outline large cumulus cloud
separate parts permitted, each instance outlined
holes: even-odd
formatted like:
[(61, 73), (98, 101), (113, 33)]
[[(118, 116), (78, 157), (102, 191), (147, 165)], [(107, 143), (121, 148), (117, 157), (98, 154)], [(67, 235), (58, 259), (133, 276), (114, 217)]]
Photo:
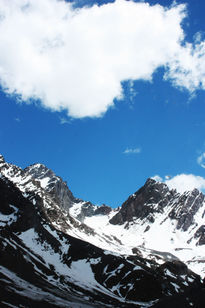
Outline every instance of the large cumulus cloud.
[(114, 98), (123, 96), (121, 82), (125, 80), (151, 80), (153, 72), (162, 65), (166, 68), (165, 78), (170, 79), (175, 86), (185, 87), (192, 92), (198, 88), (205, 88), (205, 45), (203, 41), (198, 40), (195, 46), (184, 43), (184, 34), (181, 23), (186, 15), (186, 9), (184, 5), (178, 5), (168, 8), (159, 5), (151, 6), (147, 3), (138, 3), (130, 1), (120, 0), (100, 6), (85, 7), (80, 9), (73, 9), (69, 2), (54, 0), (0, 0), (0, 82), (3, 89), (9, 93), (18, 95), (21, 100), (26, 101), (33, 99), (39, 100), (43, 106), (52, 110), (67, 110), (69, 115), (76, 118), (101, 116), (113, 103)]

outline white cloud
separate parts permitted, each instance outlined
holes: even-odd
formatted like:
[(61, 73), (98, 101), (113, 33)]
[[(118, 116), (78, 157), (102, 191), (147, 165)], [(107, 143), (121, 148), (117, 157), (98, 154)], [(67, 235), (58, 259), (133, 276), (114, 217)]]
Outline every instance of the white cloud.
[(151, 80), (153, 72), (160, 66), (166, 66), (166, 79), (171, 79), (174, 85), (188, 88), (191, 92), (198, 88), (205, 88), (205, 42), (197, 40), (195, 46), (183, 42), (184, 35), (181, 23), (186, 14), (184, 5), (176, 5), (169, 8), (158, 5), (151, 6), (147, 3), (120, 0), (100, 6), (85, 7), (81, 9), (73, 9), (69, 2), (55, 0), (0, 0), (0, 84), (9, 93), (19, 95), (22, 100), (36, 99), (41, 101), (43, 106), (52, 110), (67, 110), (70, 116), (78, 118), (88, 116), (93, 117), (102, 115), (109, 107), (113, 106), (113, 99), (123, 95), (121, 84), (122, 80)]
[(170, 69), (166, 73), (164, 79), (171, 79), (175, 86), (187, 88), (190, 92), (194, 92), (197, 89), (205, 89), (205, 41), (193, 45), (187, 42), (184, 47), (179, 47), (175, 55), (168, 65)]
[(122, 153), (125, 154), (139, 154), (141, 152), (141, 148), (126, 148), (124, 152)]
[(168, 186), (171, 189), (175, 189), (179, 192), (182, 193), (186, 191), (190, 191), (196, 188), (200, 191), (203, 191), (205, 188), (205, 178), (191, 174), (179, 174), (181, 175), (177, 175), (170, 179), (165, 181), (165, 182)]
[(182, 193), (186, 191), (191, 191), (196, 188), (197, 189), (200, 191), (204, 192), (205, 190), (205, 178), (191, 174), (180, 174), (173, 177), (169, 176), (165, 176), (164, 179), (158, 175), (156, 175), (153, 177), (151, 178), (159, 182), (165, 183), (169, 188), (170, 189), (175, 189), (178, 191), (176, 192)]
[(203, 168), (205, 168), (205, 152), (201, 154), (197, 159), (197, 163)]

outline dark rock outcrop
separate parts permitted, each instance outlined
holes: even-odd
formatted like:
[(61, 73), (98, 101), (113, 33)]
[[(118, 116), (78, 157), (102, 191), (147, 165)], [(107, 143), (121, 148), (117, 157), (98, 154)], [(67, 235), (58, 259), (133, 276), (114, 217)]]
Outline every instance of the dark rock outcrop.
[(143, 187), (141, 188), (135, 193), (128, 198), (123, 204), (121, 209), (110, 221), (110, 223), (115, 225), (118, 224), (120, 225), (126, 222), (129, 222), (133, 220), (133, 218), (138, 218), (142, 220), (146, 218), (153, 223), (154, 221), (154, 212), (163, 212), (163, 209), (172, 198), (176, 191), (170, 191), (166, 185), (162, 183), (159, 183), (152, 179), (148, 179)]
[[(176, 190), (169, 190), (166, 184), (157, 182), (152, 179), (148, 179), (143, 187), (141, 188), (135, 193), (128, 198), (126, 202), (124, 202), (121, 208), (117, 214), (110, 219), (110, 223), (116, 225), (121, 225), (127, 222), (125, 228), (129, 228), (129, 222), (138, 220), (138, 223), (142, 224), (146, 221), (152, 224), (155, 222), (155, 214), (159, 213), (163, 214), (166, 207), (169, 211), (168, 215), (171, 220), (177, 220), (176, 229), (186, 231), (192, 226), (196, 227), (197, 226), (194, 218), (197, 213), (204, 204), (205, 196), (196, 189), (190, 192), (186, 192), (182, 194), (177, 193)], [(200, 237), (199, 244), (200, 245), (204, 244), (204, 240), (205, 234), (204, 228), (201, 228), (195, 236), (196, 237)], [(148, 225), (145, 232), (149, 230), (150, 226)], [(165, 221), (168, 218), (168, 217), (165, 217)], [(205, 210), (203, 215), (205, 217)]]
[(201, 193), (196, 189), (192, 190), (194, 191), (188, 192), (183, 194), (177, 198), (177, 202), (173, 202), (173, 206), (169, 216), (172, 219), (176, 219), (177, 221), (177, 229), (181, 229), (186, 232), (193, 223), (194, 219), (194, 215), (197, 213), (201, 206), (203, 206), (204, 198), (205, 198), (203, 194)]
[(103, 204), (104, 205), (102, 205), (98, 207), (97, 208), (94, 213), (94, 215), (107, 215), (112, 211), (111, 207), (108, 206)]
[(198, 240), (197, 244), (200, 245), (205, 245), (205, 225), (202, 225), (196, 232), (194, 236), (195, 239), (199, 239)]

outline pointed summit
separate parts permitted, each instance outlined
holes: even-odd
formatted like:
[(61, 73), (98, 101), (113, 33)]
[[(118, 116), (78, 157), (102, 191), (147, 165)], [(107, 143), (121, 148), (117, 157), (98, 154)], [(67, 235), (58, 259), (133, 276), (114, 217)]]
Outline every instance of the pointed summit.
[(39, 163), (36, 163), (24, 169), (25, 174), (32, 177), (32, 179), (33, 179), (39, 182), (41, 187), (51, 194), (56, 200), (62, 208), (67, 209), (69, 208), (76, 199), (68, 187), (66, 182), (65, 182), (50, 169), (44, 165)]
[(29, 166), (24, 169), (24, 172), (31, 176), (35, 179), (40, 179), (38, 180), (45, 178), (45, 177), (50, 178), (54, 176), (55, 176), (54, 172), (50, 169), (45, 166), (44, 164), (36, 163)]
[(143, 187), (142, 187), (136, 192), (129, 197), (123, 204), (120, 210), (110, 221), (111, 224), (117, 225), (121, 225), (127, 222), (133, 221), (133, 218), (142, 220), (145, 219), (152, 223), (154, 222), (154, 213), (158, 213), (163, 212), (163, 209), (174, 196), (177, 192), (174, 190), (170, 190), (166, 184), (158, 182), (151, 178), (148, 178), (146, 182)]

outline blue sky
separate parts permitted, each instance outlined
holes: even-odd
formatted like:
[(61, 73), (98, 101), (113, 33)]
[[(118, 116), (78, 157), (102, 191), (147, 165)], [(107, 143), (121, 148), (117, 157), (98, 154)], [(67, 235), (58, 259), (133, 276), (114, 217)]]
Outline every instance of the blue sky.
[[(172, 1), (147, 1), (151, 6), (145, 13), (142, 5), (139, 17), (147, 12), (153, 16), (153, 24), (148, 21), (138, 31), (134, 31), (135, 23), (134, 16), (131, 25), (123, 26), (118, 34), (112, 22), (119, 26), (118, 16), (115, 12), (121, 4), (111, 7), (108, 0), (106, 6), (102, 6), (103, 1), (75, 1), (75, 7), (91, 6), (84, 13), (79, 13), (76, 27), (72, 28), (72, 33), (66, 34), (64, 38), (73, 49), (69, 55), (74, 60), (70, 63), (59, 36), (52, 37), (52, 30), (44, 34), (48, 36), (44, 42), (43, 59), (35, 55), (35, 50), (31, 48), (30, 41), (25, 45), (20, 43), (26, 41), (26, 34), (30, 39), (36, 37), (32, 46), (36, 46), (38, 32), (34, 26), (38, 16), (41, 29), (41, 16), (46, 8), (51, 9), (51, 14), (43, 21), (49, 25), (53, 18), (61, 19), (61, 15), (67, 4), (58, 11), (59, 3), (55, 0), (45, 0), (45, 7), (41, 7), (42, 0), (34, 11), (30, 0), (30, 11), (22, 14), (30, 14), (30, 20), (34, 19), (34, 23), (28, 26), (24, 38), (18, 20), (17, 7), (11, 8), (4, 1), (0, 1), (0, 11), (10, 8), (12, 19), (7, 16), (7, 26), (0, 22), (0, 30), (9, 31), (4, 36), (0, 31), (0, 46), (4, 48), (0, 60), (0, 79), (1, 83), (0, 100), (0, 129), (1, 151), (6, 160), (22, 167), (38, 162), (45, 164), (65, 180), (75, 196), (98, 204), (105, 203), (114, 207), (120, 205), (128, 196), (142, 186), (148, 177), (159, 176), (164, 180), (167, 175), (172, 179), (181, 174), (193, 175), (199, 188), (204, 189), (205, 127), (205, 71), (204, 67), (205, 51), (203, 44), (205, 36), (205, 23), (203, 14), (205, 5), (202, 0), (179, 2), (187, 4), (186, 16), (180, 26), (175, 24), (176, 18), (181, 18), (182, 12), (174, 12), (174, 18), (161, 19), (167, 32), (151, 33), (145, 45), (141, 36), (148, 35), (147, 29), (155, 27), (155, 12), (156, 4), (162, 4), (158, 16), (164, 16), (165, 5), (171, 10)], [(195, 56), (186, 58), (187, 43), (201, 45), (201, 56), (193, 49)], [(81, 49), (79, 35), (81, 35), (84, 27), (91, 40)], [(169, 37), (180, 37), (179, 28), (184, 31), (185, 39), (181, 39), (179, 46), (169, 42)], [(166, 50), (158, 57), (158, 49), (149, 61), (149, 43), (151, 51), (155, 49), (153, 35), (160, 50)], [(175, 58), (166, 51), (174, 46), (179, 65), (175, 63)], [(128, 2), (122, 0), (123, 12), (131, 13)], [(125, 28), (125, 49), (121, 50), (121, 34)], [(56, 26), (62, 33), (67, 25), (64, 21)], [(137, 65), (132, 59), (139, 50), (143, 51), (136, 59)], [(132, 35), (128, 41), (129, 32), (138, 37), (134, 45)], [(102, 31), (107, 27), (108, 31), (113, 31), (113, 37)], [(54, 68), (46, 66), (47, 55)], [(169, 74), (166, 81), (164, 78), (167, 68), (165, 61), (169, 68)], [(106, 11), (102, 12), (102, 7), (110, 8), (109, 18)], [(58, 66), (65, 65), (63, 73), (58, 71)], [(90, 11), (95, 3), (99, 3), (98, 9)], [(96, 15), (87, 21), (86, 13)], [(52, 4), (56, 12), (56, 16), (52, 16)], [(97, 19), (96, 33), (92, 29)], [(101, 71), (102, 78), (95, 81)], [(18, 0), (22, 10), (23, 0)], [(49, 69), (48, 79), (43, 79)], [(116, 38), (116, 42), (112, 42), (111, 38)], [(182, 73), (189, 67), (188, 73)], [(99, 70), (94, 70), (99, 63)], [(98, 39), (102, 32), (102, 39)]]

